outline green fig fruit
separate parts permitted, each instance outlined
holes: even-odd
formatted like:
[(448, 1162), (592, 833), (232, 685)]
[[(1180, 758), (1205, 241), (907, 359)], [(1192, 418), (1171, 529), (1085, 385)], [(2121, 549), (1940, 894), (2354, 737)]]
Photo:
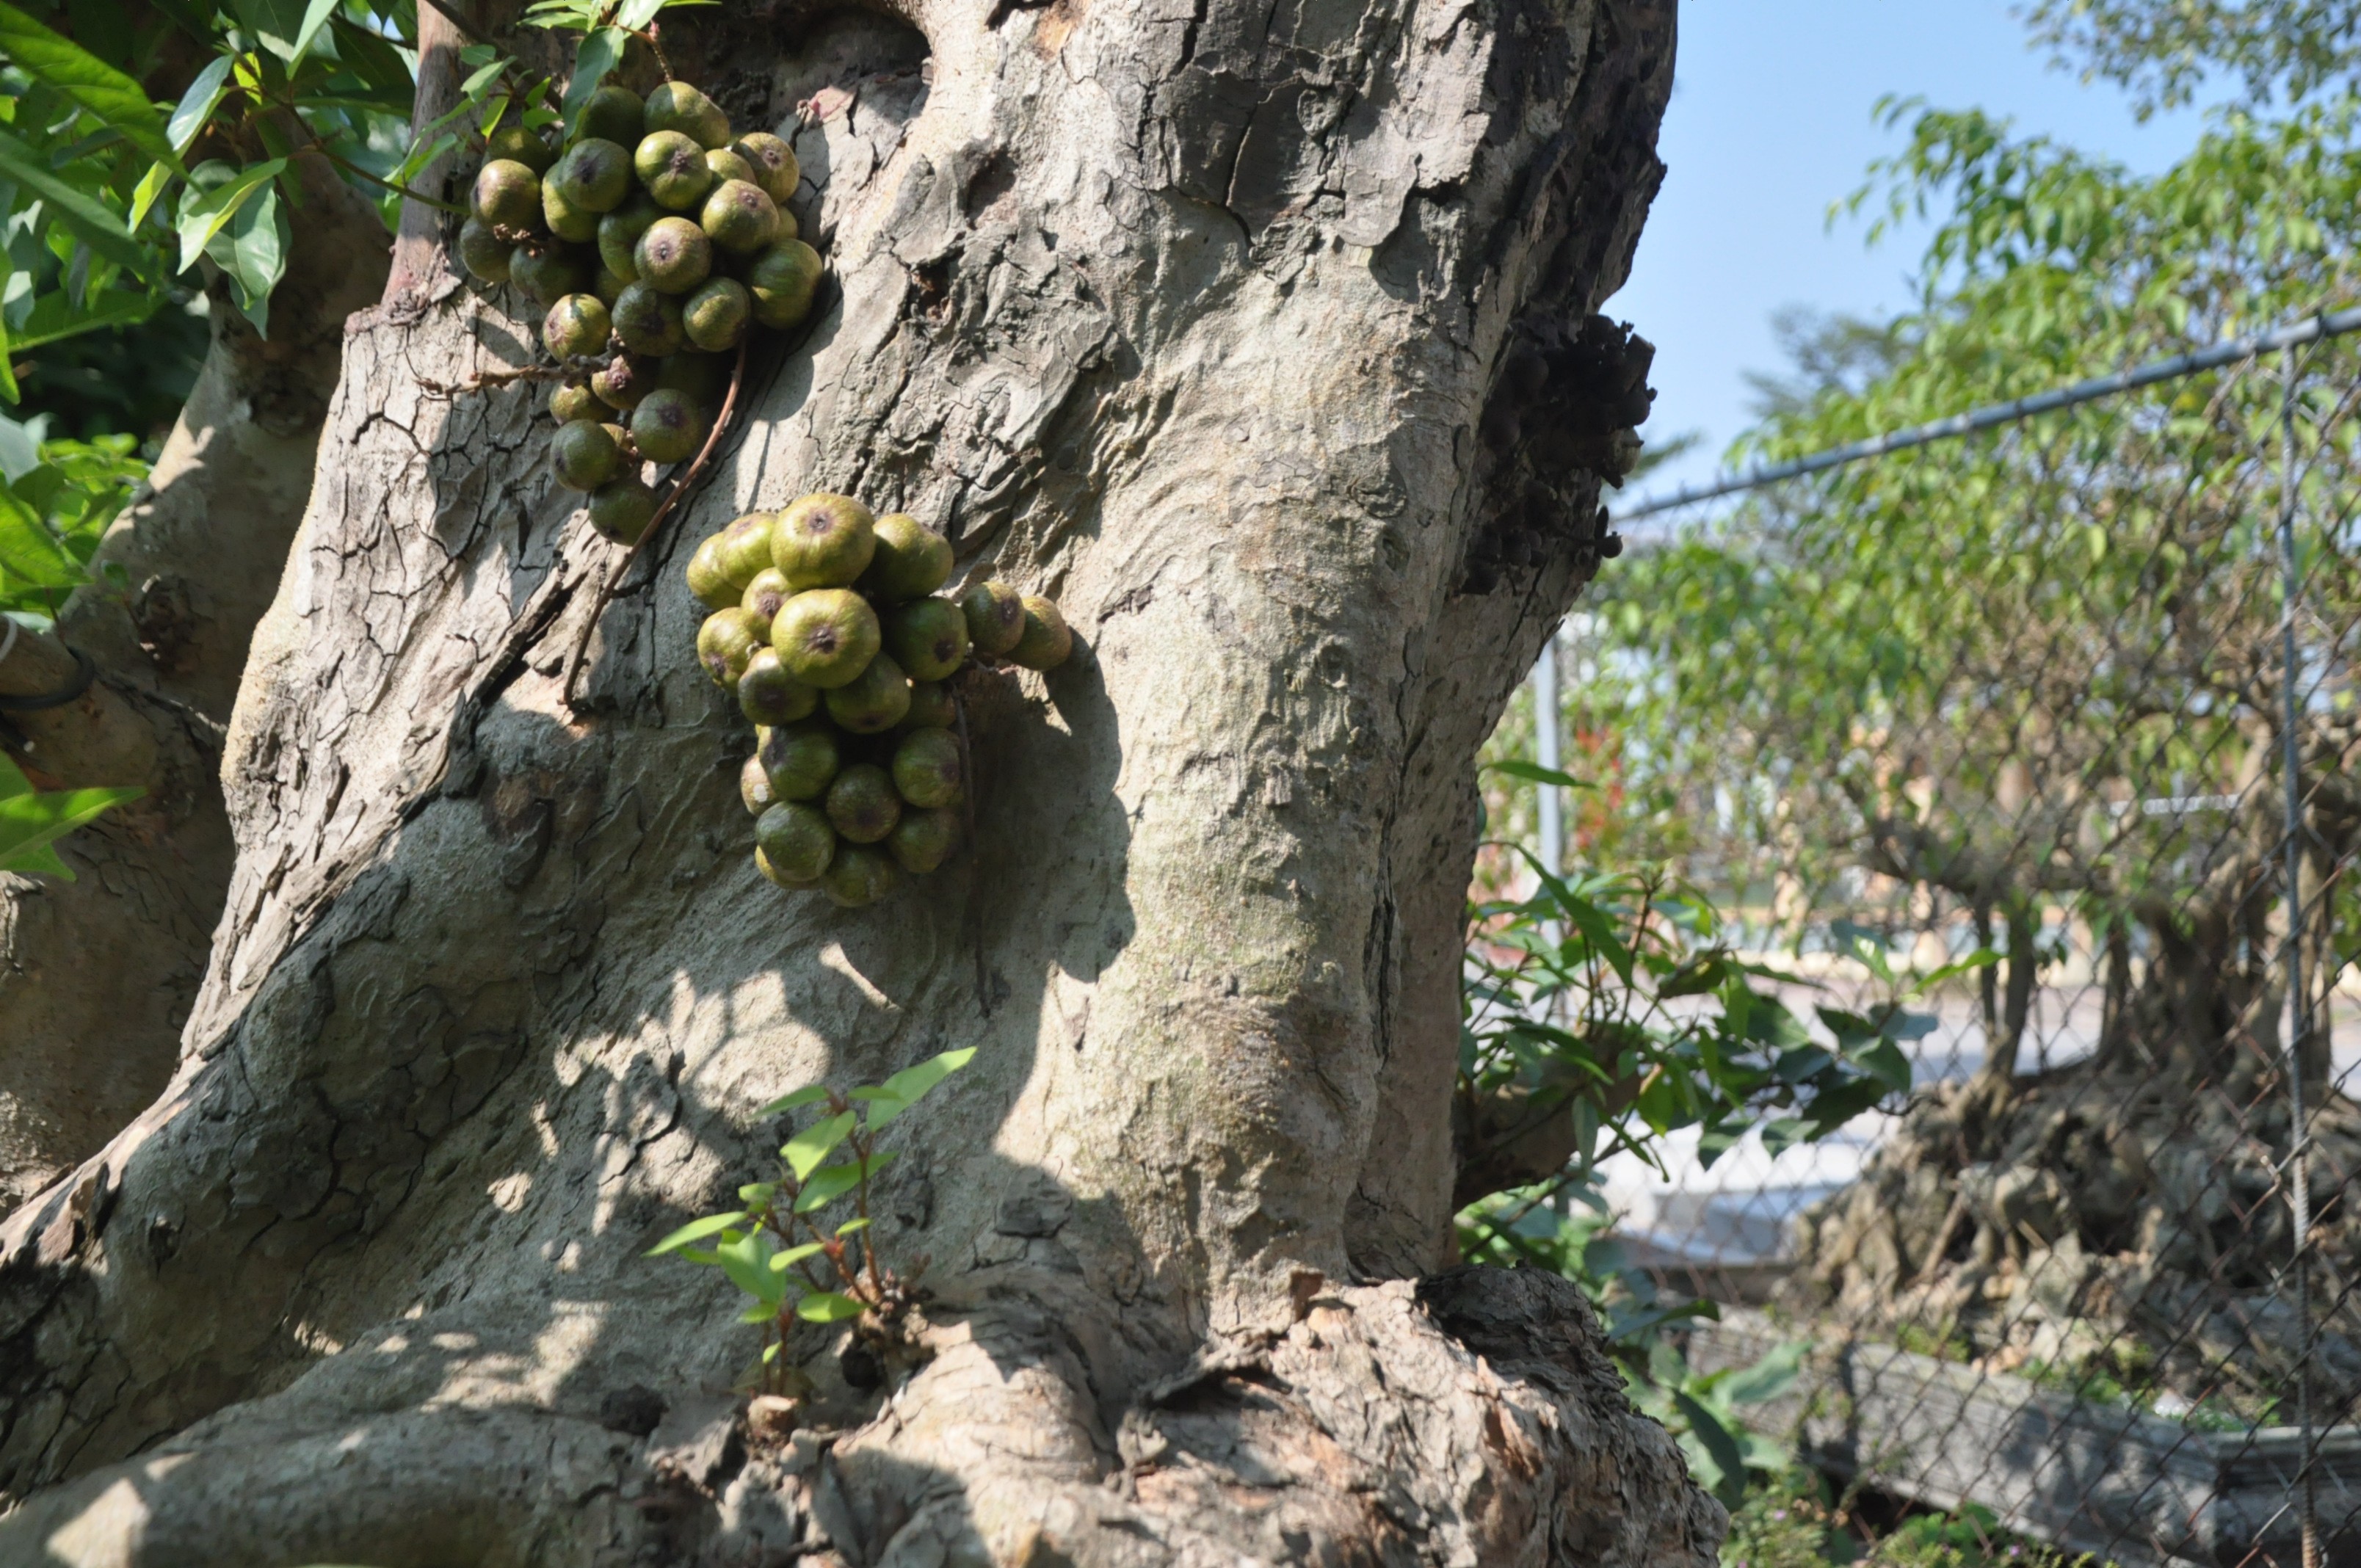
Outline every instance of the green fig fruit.
[(548, 400), (548, 410), (561, 426), (577, 420), (598, 421), (606, 411), (601, 400), (594, 395), (590, 388), (576, 384), (560, 384), (554, 387)]
[(699, 205), (717, 180), (707, 163), (705, 151), (692, 137), (673, 129), (649, 133), (637, 143), (632, 160), (640, 181), (654, 202), (674, 212), (683, 212)]
[(830, 718), (842, 730), (860, 735), (882, 734), (901, 721), (909, 707), (910, 685), (906, 675), (889, 654), (880, 652), (852, 681), (826, 691), (824, 700)]
[(876, 542), (872, 562), (858, 585), (866, 592), (891, 604), (917, 599), (934, 592), (947, 581), (953, 567), (953, 553), (949, 542), (907, 514), (896, 513), (876, 518), (873, 527)]
[[(716, 537), (720, 566), (742, 596), (763, 572), (772, 570), (771, 542), (775, 515), (757, 510), (735, 519)], [(776, 606), (769, 613), (775, 615)]]
[(610, 310), (623, 289), (629, 286), (627, 280), (612, 273), (605, 265), (602, 259), (596, 268), (589, 291)]
[(614, 354), (604, 366), (590, 375), (590, 389), (608, 408), (626, 411), (635, 407), (656, 389), (659, 361), (627, 352)]
[(732, 373), (734, 356), (686, 349), (664, 359), (657, 383), (662, 388), (682, 391), (709, 414), (718, 413)]
[(810, 312), (822, 274), (822, 262), (817, 251), (800, 239), (786, 238), (755, 255), (745, 275), (756, 322), (771, 329), (787, 329), (800, 324)]
[(873, 847), (848, 843), (840, 844), (819, 885), (830, 901), (841, 907), (855, 908), (877, 903), (891, 894), (899, 880), (899, 870), (889, 855)]
[(841, 761), (840, 745), (833, 729), (823, 721), (815, 720), (773, 728), (761, 742), (758, 754), (777, 799), (784, 801), (807, 801), (822, 799), (839, 773)]
[(511, 254), (509, 280), (546, 309), (566, 295), (584, 291), (591, 279), (588, 268), (569, 247), (541, 241), (529, 241), (518, 246)]
[(697, 87), (678, 81), (667, 81), (653, 91), (646, 99), (642, 121), (646, 135), (668, 130), (681, 132), (707, 148), (727, 146), (730, 137), (727, 115)]
[(617, 85), (609, 84), (599, 86), (584, 104), (577, 132), (577, 139), (602, 139), (626, 147), (634, 146), (642, 136), (645, 111), (643, 102), (636, 93)]
[(784, 139), (768, 132), (753, 132), (738, 137), (730, 147), (753, 170), (753, 181), (762, 187), (783, 211), (796, 192), (800, 180), (799, 164), (790, 145)]
[(949, 677), (966, 661), (971, 647), (966, 617), (958, 606), (942, 598), (919, 598), (894, 609), (884, 620), (885, 648), (913, 678), (933, 681)]
[(460, 227), (457, 248), (460, 258), (469, 272), (483, 281), (495, 284), (509, 281), (511, 260), (515, 247), (512, 243), (500, 238), (489, 225), (479, 218), (470, 217)]
[(746, 181), (726, 181), (706, 197), (698, 223), (717, 248), (738, 255), (752, 255), (782, 239), (779, 209), (759, 186)]
[(631, 412), (631, 430), (633, 440), (642, 456), (660, 465), (684, 462), (696, 454), (707, 436), (707, 422), (693, 400), (681, 392), (659, 389), (643, 399)]
[(923, 728), (950, 728), (957, 724), (957, 706), (949, 686), (943, 683), (932, 681), (913, 681), (911, 688), (911, 703), (900, 728), (906, 731)]
[(747, 584), (741, 599), (741, 605), (762, 618), (767, 627), (779, 609), (794, 593), (783, 575), (774, 567), (764, 566)]
[(627, 147), (604, 138), (588, 137), (576, 141), (559, 159), (549, 174), (569, 205), (597, 214), (615, 210), (632, 192), (632, 157)]
[(687, 297), (683, 306), (684, 326), (688, 341), (698, 349), (715, 352), (734, 348), (745, 334), (751, 319), (751, 301), (744, 285), (726, 277), (708, 280)]
[(539, 227), (542, 220), (542, 177), (535, 170), (518, 160), (494, 158), (479, 169), (471, 191), (471, 215), (487, 225), (515, 231), (530, 231)]
[(717, 184), (733, 180), (759, 185), (756, 170), (742, 156), (730, 148), (721, 148), (706, 151), (703, 156), (706, 165)]
[(1026, 596), (1022, 601), (1026, 621), (1017, 644), (1006, 654), (1010, 663), (1038, 671), (1047, 671), (1066, 662), (1074, 646), (1071, 633), (1055, 602), (1042, 596)]
[(901, 815), (902, 804), (885, 770), (873, 763), (855, 763), (842, 769), (829, 788), (824, 801), (828, 820), (843, 838), (855, 844), (873, 844), (886, 838)]
[(1026, 630), (1024, 599), (1014, 588), (993, 579), (972, 585), (958, 600), (967, 621), (972, 643), (976, 651), (994, 657), (1002, 657), (1015, 648)]
[(818, 709), (820, 698), (818, 690), (794, 679), (779, 661), (774, 649), (764, 647), (753, 652), (737, 687), (741, 712), (757, 726), (785, 726), (808, 718)]
[(772, 622), (772, 642), (790, 674), (808, 685), (829, 691), (856, 680), (880, 651), (882, 633), (876, 616), (863, 598), (848, 588), (822, 588), (799, 592), (782, 608)]
[(701, 625), (697, 641), (698, 659), (716, 684), (733, 690), (754, 652), (761, 646), (760, 625), (752, 613), (734, 608), (713, 612)]
[(659, 357), (675, 353), (686, 339), (679, 302), (643, 280), (627, 285), (609, 310), (614, 335), (630, 352)]
[(654, 221), (642, 236), (635, 249), (634, 261), (641, 280), (669, 295), (684, 294), (702, 284), (712, 270), (713, 248), (706, 233), (696, 224), (684, 217), (667, 216)]
[(873, 520), (868, 509), (851, 498), (825, 492), (804, 496), (779, 513), (772, 536), (773, 562), (796, 588), (840, 587), (854, 584), (872, 563), (875, 548)]
[(885, 848), (903, 870), (914, 874), (926, 874), (937, 870), (957, 847), (962, 831), (958, 812), (946, 808), (906, 809), (885, 841)]
[(497, 127), (486, 139), (487, 159), (505, 159), (525, 164), (537, 176), (547, 171), (556, 159), (556, 151), (543, 136), (517, 121), (510, 121)]
[(542, 180), (542, 214), (544, 225), (561, 239), (577, 243), (595, 241), (599, 214), (573, 202), (563, 191), (554, 170)]
[(837, 851), (837, 836), (823, 811), (803, 803), (783, 802), (770, 806), (757, 819), (755, 826), (758, 864), (766, 875), (784, 886), (809, 886), (818, 882)]
[(608, 307), (593, 294), (578, 293), (566, 296), (550, 308), (543, 324), (543, 342), (550, 354), (560, 360), (594, 355), (605, 350), (612, 327)]
[(609, 270), (627, 283), (640, 280), (635, 257), (637, 243), (650, 226), (664, 215), (664, 211), (642, 193), (632, 197), (599, 218), (597, 242), (601, 260)]
[(645, 532), (659, 502), (653, 490), (632, 474), (609, 481), (592, 493), (588, 511), (594, 528), (606, 539), (627, 545), (636, 543)]
[(903, 800), (917, 807), (950, 806), (958, 797), (965, 781), (961, 747), (956, 737), (946, 729), (922, 729), (906, 732), (895, 749), (890, 765), (891, 777)]
[(721, 535), (718, 534), (702, 541), (684, 572), (692, 594), (709, 609), (717, 610), (738, 606), (742, 585), (731, 581), (722, 565), (720, 557)]
[[(778, 801), (758, 755), (751, 755), (744, 760), (740, 772), (740, 786), (741, 802), (750, 816), (758, 817)], [(741, 689), (742, 694), (745, 680), (741, 675)]]
[(560, 484), (580, 491), (593, 491), (611, 479), (622, 469), (622, 453), (606, 428), (591, 419), (578, 419), (563, 425), (553, 437), (550, 449), (552, 468)]

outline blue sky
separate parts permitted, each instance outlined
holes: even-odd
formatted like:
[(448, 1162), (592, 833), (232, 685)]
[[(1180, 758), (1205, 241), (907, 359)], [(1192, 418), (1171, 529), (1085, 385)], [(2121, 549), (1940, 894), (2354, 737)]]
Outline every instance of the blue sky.
[(2038, 132), (2148, 171), (2167, 166), (2193, 143), (2203, 119), (2191, 111), (2138, 124), (2119, 90), (2049, 66), (2004, 0), (1683, 0), (1675, 87), (1659, 148), (1670, 170), (1645, 227), (1631, 281), (1604, 309), (1657, 344), (1652, 438), (1696, 429), (1707, 436), (1697, 452), (1654, 473), (1626, 494), (1652, 492), (1711, 474), (1725, 445), (1749, 423), (1746, 370), (1783, 368), (1769, 325), (1773, 312), (1790, 303), (1870, 315), (1896, 312), (1911, 301), (1908, 278), (1925, 231), (1903, 231), (1867, 249), (1861, 220), (1827, 221), (1828, 206), (1860, 186), (1868, 162), (1898, 148), (1902, 135), (1880, 128), (1872, 110), (1883, 94), (1918, 95), (1941, 107), (1979, 106), (2014, 119), (2020, 132)]

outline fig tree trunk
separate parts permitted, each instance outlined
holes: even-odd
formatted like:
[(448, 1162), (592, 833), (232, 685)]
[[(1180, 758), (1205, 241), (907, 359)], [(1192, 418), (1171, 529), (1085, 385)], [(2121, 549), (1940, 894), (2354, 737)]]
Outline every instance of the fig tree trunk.
[[(1652, 148), (1671, 75), (1673, 6), (1649, 0), (1104, 7), (931, 0), (902, 16), (732, 6), (665, 21), (667, 54), (733, 114), (792, 134), (808, 180), (798, 216), (835, 269), (825, 320), (755, 377), (714, 479), (599, 611), (616, 554), (547, 477), (541, 398), (530, 385), (436, 393), (529, 357), (536, 311), (431, 266), (351, 326), (306, 518), (247, 666), (222, 763), (236, 864), (177, 1075), (150, 1110), (0, 1231), (0, 1560), (82, 1564), (1521, 1563), (1705, 1563), (1721, 1526), (1664, 1431), (1633, 1414), (1570, 1285), (1449, 1266), (1460, 912), (1480, 822), (1471, 763), (1516, 680), (1603, 554), (1598, 493), (1645, 411), (1645, 347), (1590, 314), (1620, 280), (1660, 170)], [(975, 842), (940, 872), (856, 913), (758, 877), (734, 781), (751, 736), (694, 663), (688, 550), (735, 513), (820, 488), (911, 511), (953, 538), (964, 565), (1059, 598), (1082, 651), (1050, 676), (989, 677), (974, 690)], [(734, 1416), (729, 1391), (755, 1349), (727, 1284), (643, 1249), (764, 1171), (780, 1127), (754, 1112), (787, 1089), (862, 1082), (963, 1045), (977, 1061), (898, 1124), (876, 1232), (933, 1293), (882, 1383), (816, 1327), (789, 1351), (815, 1385), (793, 1437)], [(566, 661), (595, 613), (575, 705)]]

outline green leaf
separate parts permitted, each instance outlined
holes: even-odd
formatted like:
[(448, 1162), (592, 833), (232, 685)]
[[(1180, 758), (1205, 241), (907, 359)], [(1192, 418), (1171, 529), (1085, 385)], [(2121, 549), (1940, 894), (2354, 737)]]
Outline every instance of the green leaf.
[(846, 1222), (838, 1227), (835, 1234), (840, 1239), (867, 1228), (873, 1223), (871, 1218), (860, 1217)]
[(184, 154), (206, 126), (224, 93), (230, 71), (237, 60), (235, 55), (215, 56), (192, 81), (173, 111), (165, 129), (168, 141), (175, 155)]
[(1794, 1386), (1799, 1376), (1808, 1343), (1799, 1340), (1780, 1343), (1748, 1366), (1729, 1373), (1718, 1388), (1722, 1398), (1732, 1406), (1763, 1403), (1780, 1397)]
[(835, 1292), (814, 1292), (805, 1296), (797, 1305), (797, 1315), (814, 1323), (832, 1323), (858, 1317), (863, 1310), (860, 1302), (848, 1296)]
[(616, 26), (633, 31), (643, 30), (663, 10), (716, 4), (718, 0), (623, 0), (623, 4), (615, 19)]
[(950, 1076), (970, 1063), (978, 1052), (973, 1047), (946, 1052), (895, 1074), (880, 1086), (878, 1097), (872, 1099), (867, 1114), (867, 1125), (873, 1131), (883, 1128)]
[(276, 159), (244, 168), (223, 185), (197, 194), (181, 208), (176, 226), (181, 245), (178, 270), (186, 271), (205, 252), (215, 236), (235, 218), (257, 190), (271, 181), (285, 167), (285, 160)]
[(1488, 770), (1528, 782), (1579, 790), (1598, 788), (1597, 784), (1576, 779), (1562, 771), (1546, 768), (1533, 762), (1521, 760), (1506, 760), (1486, 764)]
[(67, 182), (49, 169), (46, 159), (13, 135), (0, 130), (0, 177), (13, 180), (52, 204), (57, 216), (94, 252), (137, 276), (147, 276), (152, 264), (148, 253), (133, 241), (116, 215), (90, 194)]
[(104, 125), (114, 127), (150, 158), (178, 166), (178, 159), (154, 106), (137, 82), (10, 5), (0, 3), (0, 52), (32, 76), (66, 93)]
[[(864, 1172), (863, 1163), (857, 1160), (826, 1167), (814, 1173), (795, 1204), (795, 1212), (801, 1214), (812, 1212), (849, 1192), (859, 1184)], [(866, 1173), (873, 1176), (891, 1163), (895, 1156), (886, 1155), (873, 1157), (866, 1163)]]
[(847, 1112), (824, 1120), (793, 1137), (781, 1148), (781, 1157), (785, 1160), (799, 1180), (805, 1180), (853, 1130), (856, 1119), (854, 1113)]
[(730, 1212), (709, 1216), (692, 1222), (670, 1234), (650, 1249), (644, 1255), (655, 1256), (743, 1223), (749, 1217), (745, 1212)]
[(569, 136), (577, 128), (582, 110), (605, 78), (620, 64), (629, 35), (610, 27), (589, 33), (578, 48), (574, 71), (564, 97), (565, 122)]
[(276, 187), (269, 187), (240, 211), (231, 229), (232, 242), (225, 269), (235, 284), (241, 311), (267, 340), (269, 305), (273, 290), (283, 274), (291, 236)]
[(1742, 1495), (1745, 1478), (1744, 1454), (1739, 1442), (1719, 1417), (1689, 1395), (1676, 1388), (1671, 1391), (1671, 1398), (1710, 1464), (1698, 1465), (1698, 1479), (1724, 1501), (1727, 1506), (1735, 1507)]
[(93, 819), (110, 807), (142, 796), (146, 790), (136, 788), (90, 788), (17, 795), (0, 800), (0, 870), (17, 871), (39, 869), (74, 880), (52, 854), (41, 854), (54, 840)]
[(338, 9), (340, 0), (310, 0), (288, 59), (291, 67), (301, 60), (310, 50), (318, 34)]
[(766, 1119), (801, 1106), (824, 1100), (829, 1092), (824, 1085), (815, 1085), (793, 1092), (768, 1103), (756, 1113), (757, 1119)]
[(785, 1285), (768, 1266), (775, 1246), (767, 1232), (759, 1231), (725, 1238), (713, 1250), (718, 1264), (727, 1277), (745, 1292), (775, 1310), (785, 1295)]
[(825, 1250), (821, 1243), (805, 1243), (781, 1251), (771, 1258), (769, 1266), (774, 1271), (783, 1273), (798, 1263)]

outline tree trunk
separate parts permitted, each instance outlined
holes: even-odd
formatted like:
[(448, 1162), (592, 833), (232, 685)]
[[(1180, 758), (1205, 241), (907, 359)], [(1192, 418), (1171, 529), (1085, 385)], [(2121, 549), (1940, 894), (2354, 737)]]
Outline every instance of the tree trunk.
[(155, 1098), (170, 1078), (230, 875), (232, 849), (218, 779), (219, 749), (253, 630), (280, 576), (310, 487), (319, 433), (336, 380), (346, 317), (375, 301), (385, 280), (387, 236), (377, 213), (317, 157), (303, 159), (306, 206), (296, 217), (288, 278), (274, 293), (267, 341), (218, 296), (206, 363), (141, 496), (111, 528), (95, 563), (115, 580), (77, 594), (60, 618), (58, 638), (22, 638), (0, 671), (0, 695), (57, 692), (76, 672), (70, 647), (91, 656), (100, 677), (74, 706), (20, 715), (17, 727), (32, 743), (17, 761), (50, 785), (145, 785), (148, 796), (59, 847), (79, 875), (73, 883), (0, 873), (0, 1215), (91, 1155)]
[[(1377, 0), (1359, 10), (931, 4), (902, 21), (683, 13), (665, 47), (736, 115), (793, 126), (839, 292), (803, 349), (759, 384), (719, 477), (595, 627), (579, 712), (565, 701), (566, 658), (615, 557), (547, 480), (533, 390), (426, 394), (530, 353), (531, 308), (442, 280), (356, 323), (294, 558), (256, 636), (223, 762), (237, 862), (179, 1075), (110, 1146), (0, 1229), (0, 1486), (28, 1501), (0, 1522), (0, 1552), (84, 1563), (1684, 1563), (1710, 1560), (1720, 1521), (1662, 1431), (1631, 1412), (1570, 1285), (1448, 1263), (1459, 921), (1478, 825), (1471, 762), (1521, 673), (1600, 557), (1599, 481), (1627, 458), (1645, 355), (1587, 315), (1621, 280), (1653, 183), (1674, 17), (1653, 0)], [(752, 868), (733, 776), (751, 740), (688, 654), (699, 613), (680, 581), (690, 546), (738, 510), (828, 488), (943, 527), (972, 567), (1059, 597), (1084, 647), (1057, 673), (976, 685), (977, 841), (940, 873), (853, 914), (771, 887)], [(980, 1047), (974, 1067), (900, 1123), (878, 1231), (935, 1292), (884, 1388), (849, 1383), (822, 1330), (789, 1348), (818, 1386), (792, 1445), (733, 1422), (725, 1391), (753, 1349), (720, 1280), (640, 1255), (654, 1238), (761, 1174), (778, 1131), (752, 1111), (794, 1086), (868, 1081), (953, 1045)]]

